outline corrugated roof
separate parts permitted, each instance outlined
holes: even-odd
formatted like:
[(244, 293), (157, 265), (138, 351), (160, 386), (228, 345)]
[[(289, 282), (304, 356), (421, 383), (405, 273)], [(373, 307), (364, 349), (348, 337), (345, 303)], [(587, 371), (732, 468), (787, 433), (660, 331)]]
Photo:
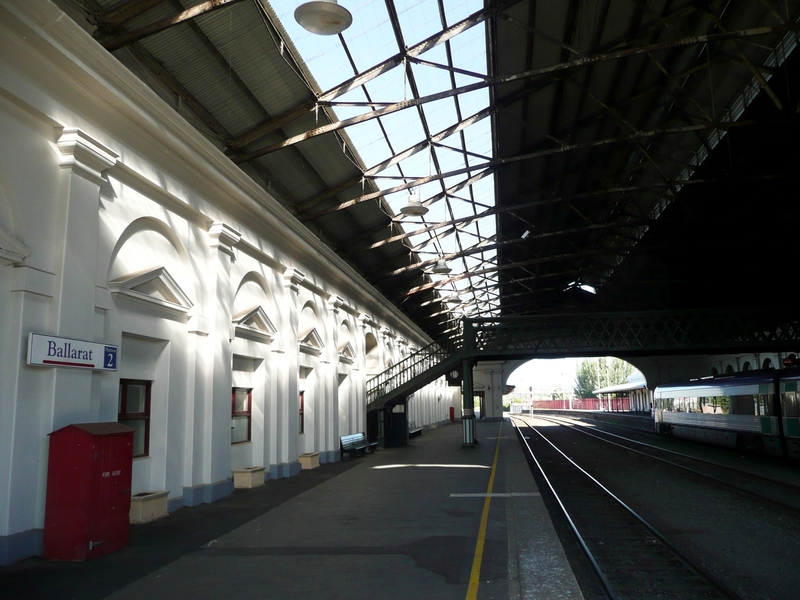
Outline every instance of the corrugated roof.
[[(780, 227), (798, 217), (790, 173), (779, 146), (796, 147), (798, 62), (795, 57), (800, 0), (772, 4), (756, 0), (698, 2), (691, 0), (591, 0), (583, 2), (387, 0), (342, 3), (354, 12), (353, 26), (339, 36), (313, 36), (293, 23), (294, 2), (271, 5), (264, 0), (238, 1), (132, 41), (119, 37), (180, 12), (177, 2), (84, 1), (94, 32), (164, 96), (190, 113), (200, 128), (398, 306), (435, 338), (452, 326), (453, 317), (517, 315), (594, 310), (651, 310), (739, 304), (770, 306), (753, 291), (745, 299), (710, 295), (739, 267), (764, 270), (765, 264), (743, 251), (727, 265), (715, 219), (723, 213), (726, 230), (738, 240), (750, 235), (775, 241), (774, 255), (793, 252), (786, 235), (771, 235), (780, 214)], [(406, 217), (399, 212), (413, 189), (431, 211), (423, 217)], [(754, 195), (767, 200), (753, 205), (758, 218), (731, 213), (730, 202), (749, 204)], [(452, 271), (448, 276), (430, 273), (433, 263), (444, 258)], [(458, 291), (463, 302), (445, 307), (440, 299)], [(117, 20), (113, 11), (123, 7), (130, 13)], [(679, 242), (684, 235), (692, 236), (692, 249)], [(683, 292), (702, 288), (702, 297)]]

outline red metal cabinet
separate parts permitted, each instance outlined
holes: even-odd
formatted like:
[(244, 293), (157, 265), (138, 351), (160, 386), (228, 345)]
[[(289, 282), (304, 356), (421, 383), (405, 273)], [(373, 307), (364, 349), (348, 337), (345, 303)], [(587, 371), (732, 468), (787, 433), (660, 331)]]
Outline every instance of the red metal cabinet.
[(49, 458), (43, 548), (44, 557), (49, 560), (80, 561), (98, 557), (125, 547), (128, 543), (131, 493), (133, 430), (118, 423), (101, 423), (71, 424), (50, 434)]

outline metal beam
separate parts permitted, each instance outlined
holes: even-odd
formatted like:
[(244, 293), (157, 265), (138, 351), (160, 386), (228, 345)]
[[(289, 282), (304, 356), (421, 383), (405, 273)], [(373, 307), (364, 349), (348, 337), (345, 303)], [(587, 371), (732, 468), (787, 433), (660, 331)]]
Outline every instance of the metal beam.
[[(301, 221), (308, 221), (347, 208), (356, 204), (409, 189), (430, 182), (465, 174), (474, 171), (486, 170), (481, 176), (481, 179), (499, 167), (519, 162), (567, 152), (616, 144), (627, 144), (633, 141), (651, 138), (662, 135), (680, 134), (689, 132), (751, 126), (757, 123), (749, 121), (738, 121), (734, 122), (721, 122), (661, 128), (645, 131), (637, 131), (627, 135), (605, 139), (565, 145), (554, 148), (532, 152), (516, 156), (492, 160), (480, 165), (460, 169), (440, 174), (415, 178), (408, 182), (385, 190), (364, 195), (319, 212), (304, 217)], [(428, 204), (442, 196), (438, 194), (423, 203)]]
[(103, 29), (108, 30), (116, 29), (124, 23), (149, 10), (165, 0), (131, 0), (118, 8), (102, 15), (97, 15), (100, 21)]
[(102, 42), (101, 42), (104, 47), (111, 52), (150, 36), (197, 17), (214, 11), (224, 7), (233, 5), (244, 0), (209, 0), (196, 6), (151, 24)]
[[(323, 101), (332, 100), (372, 80), (396, 67), (402, 63), (405, 57), (411, 57), (418, 56), (487, 19), (495, 9), (491, 7), (486, 7), (444, 30), (439, 32), (361, 73), (319, 95), (317, 99)], [(314, 109), (315, 102), (301, 104), (288, 110), (284, 114), (261, 125), (250, 132), (238, 138), (229, 140), (227, 145), (232, 148), (241, 148), (306, 114)], [(513, 4), (507, 1), (503, 4)]]
[(403, 101), (351, 118), (327, 124), (289, 138), (284, 141), (272, 144), (234, 158), (235, 163), (240, 164), (305, 140), (350, 126), (362, 123), (409, 108), (482, 89), (486, 87), (547, 75), (555, 75), (561, 72), (577, 69), (601, 62), (620, 59), (663, 50), (695, 45), (717, 40), (726, 40), (777, 33), (800, 30), (800, 22), (786, 25), (759, 27), (737, 31), (688, 37), (683, 39), (581, 58), (575, 60), (517, 74), (488, 78), (484, 81), (422, 97)]

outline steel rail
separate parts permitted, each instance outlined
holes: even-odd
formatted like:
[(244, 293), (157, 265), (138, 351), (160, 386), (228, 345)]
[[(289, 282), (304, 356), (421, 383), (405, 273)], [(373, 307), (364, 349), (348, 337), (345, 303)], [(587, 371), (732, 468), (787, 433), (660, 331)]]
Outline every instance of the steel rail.
[[(626, 511), (665, 546), (673, 555), (681, 560), (687, 568), (703, 581), (722, 595), (735, 600), (741, 597), (698, 567), (648, 522), (593, 476), (580, 466), (533, 426), (526, 422), (524, 418), (517, 417), (571, 464), (594, 483)], [(532, 450), (522, 435), (526, 446), (533, 457)], [(548, 485), (552, 487), (548, 480)]]
[(578, 542), (596, 573), (605, 590), (612, 599), (618, 600), (610, 584), (577, 528), (569, 513), (554, 488), (541, 465), (535, 456), (527, 441), (521, 431), (514, 417), (511, 420), (512, 424), (516, 430), (520, 440), (524, 443), (532, 460), (533, 460), (563, 513)]
[[(580, 433), (626, 450), (670, 465), (704, 477), (759, 499), (765, 500), (794, 511), (800, 511), (800, 506), (791, 505), (709, 474), (692, 468), (624, 445), (604, 438), (584, 430), (579, 426), (561, 421), (559, 417), (546, 415), (536, 416), (538, 418), (567, 427)], [(744, 471), (706, 459), (696, 457), (671, 450), (666, 449), (601, 430), (597, 430), (604, 434), (621, 439), (634, 444), (642, 445), (655, 450), (706, 464), (769, 483), (773, 485), (785, 487), (790, 491), (799, 492), (800, 487), (791, 484)]]

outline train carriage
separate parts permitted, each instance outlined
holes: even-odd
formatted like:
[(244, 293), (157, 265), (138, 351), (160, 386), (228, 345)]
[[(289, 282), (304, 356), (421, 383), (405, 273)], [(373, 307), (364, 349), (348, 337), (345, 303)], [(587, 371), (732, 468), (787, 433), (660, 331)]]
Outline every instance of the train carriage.
[(798, 372), (765, 371), (705, 378), (685, 383), (660, 386), (654, 391), (654, 415), (656, 430), (678, 437), (741, 449), (750, 449), (778, 456), (789, 455), (800, 460), (800, 429), (797, 411), (798, 400), (797, 393), (800, 376)]
[(792, 458), (800, 460), (800, 373), (793, 372), (780, 379), (780, 399), (782, 408), (783, 422), (783, 432), (785, 437), (787, 454)]

